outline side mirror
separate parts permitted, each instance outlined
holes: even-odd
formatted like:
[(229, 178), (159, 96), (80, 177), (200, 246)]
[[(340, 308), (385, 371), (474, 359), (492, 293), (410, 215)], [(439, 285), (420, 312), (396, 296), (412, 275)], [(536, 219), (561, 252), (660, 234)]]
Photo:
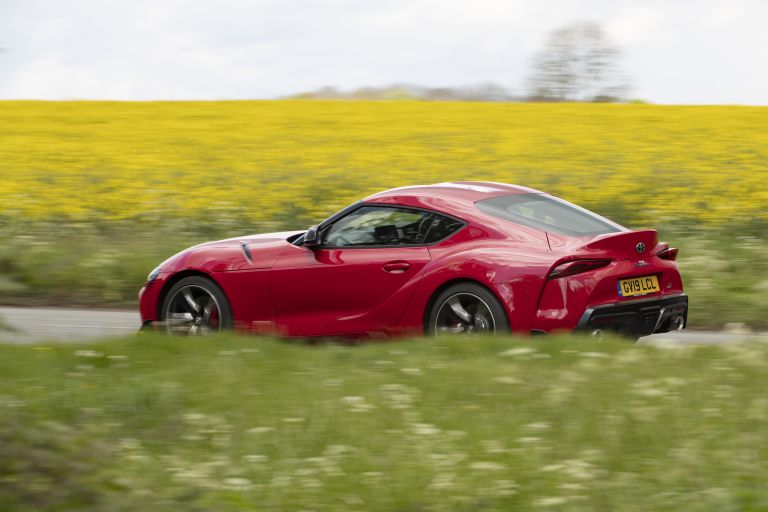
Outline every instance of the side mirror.
[(320, 245), (320, 240), (318, 234), (318, 226), (316, 225), (309, 228), (304, 235), (303, 246), (312, 249), (318, 248)]

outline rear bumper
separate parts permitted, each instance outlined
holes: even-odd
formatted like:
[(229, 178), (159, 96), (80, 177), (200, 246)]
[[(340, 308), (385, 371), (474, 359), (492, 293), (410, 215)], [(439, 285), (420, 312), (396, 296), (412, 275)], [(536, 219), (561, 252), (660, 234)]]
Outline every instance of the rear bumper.
[(678, 294), (670, 297), (642, 299), (592, 307), (585, 311), (577, 325), (575, 332), (611, 331), (636, 336), (641, 336), (681, 329), (687, 325), (688, 297), (684, 294)]

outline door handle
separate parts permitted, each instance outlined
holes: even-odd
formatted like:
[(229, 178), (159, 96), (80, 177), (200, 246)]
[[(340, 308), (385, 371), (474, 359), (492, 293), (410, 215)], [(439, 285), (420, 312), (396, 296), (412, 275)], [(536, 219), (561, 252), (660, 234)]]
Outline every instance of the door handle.
[(386, 263), (382, 266), (383, 270), (389, 273), (398, 274), (404, 273), (406, 271), (410, 268), (410, 263), (403, 261), (395, 261)]

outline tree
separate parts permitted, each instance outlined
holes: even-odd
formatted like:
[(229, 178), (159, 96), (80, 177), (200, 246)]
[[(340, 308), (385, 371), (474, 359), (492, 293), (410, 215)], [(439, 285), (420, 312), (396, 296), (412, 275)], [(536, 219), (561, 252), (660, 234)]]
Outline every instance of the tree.
[(592, 22), (579, 22), (558, 29), (551, 33), (544, 48), (537, 53), (534, 59), (532, 72), (529, 81), (529, 99), (533, 101), (619, 101), (625, 98), (629, 87), (619, 65), (620, 51), (611, 44), (600, 26)]

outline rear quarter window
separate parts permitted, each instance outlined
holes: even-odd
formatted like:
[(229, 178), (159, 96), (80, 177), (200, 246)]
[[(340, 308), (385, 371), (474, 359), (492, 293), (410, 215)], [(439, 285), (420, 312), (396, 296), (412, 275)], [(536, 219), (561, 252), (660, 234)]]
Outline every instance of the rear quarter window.
[(625, 231), (623, 227), (590, 211), (549, 195), (548, 194), (516, 194), (491, 198), (480, 201), (474, 204), (482, 212), (495, 217), (537, 229), (569, 236), (583, 236), (604, 234)]
[(425, 243), (428, 244), (438, 242), (450, 236), (463, 227), (465, 223), (457, 219), (447, 217), (437, 214), (433, 214), (434, 219), (425, 238)]

